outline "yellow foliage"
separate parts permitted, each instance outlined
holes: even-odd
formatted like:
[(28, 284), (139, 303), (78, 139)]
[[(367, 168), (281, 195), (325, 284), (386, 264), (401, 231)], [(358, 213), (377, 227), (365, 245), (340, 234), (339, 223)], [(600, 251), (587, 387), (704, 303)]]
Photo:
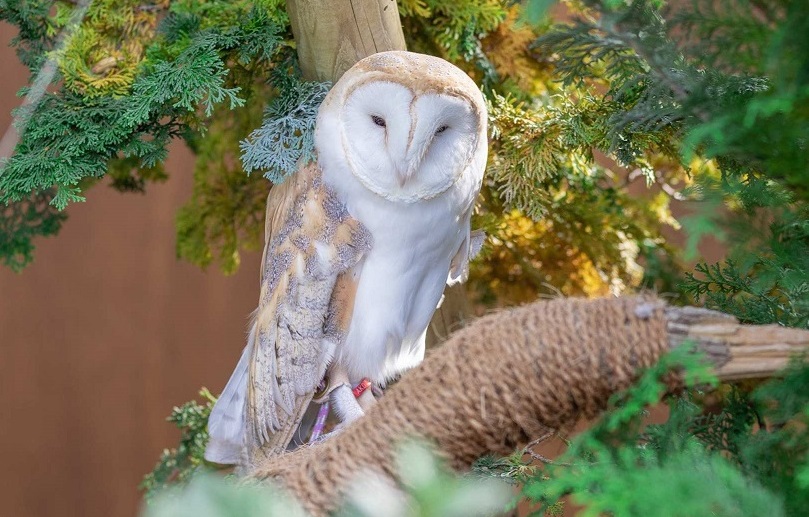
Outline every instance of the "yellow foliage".
[(482, 201), (474, 225), (484, 228), (489, 237), (481, 257), (473, 262), (470, 278), (470, 292), (477, 301), (487, 306), (495, 305), (502, 306), (528, 302), (540, 295), (591, 296), (618, 295), (638, 287), (643, 279), (643, 252), (639, 243), (649, 248), (668, 249), (660, 232), (664, 225), (678, 226), (669, 210), (669, 196), (662, 192), (648, 198), (635, 198), (615, 191), (607, 186), (614, 178), (604, 177), (604, 187), (587, 192), (578, 192), (563, 185), (550, 189), (548, 194), (553, 200), (545, 216), (537, 221), (514, 209), (503, 210), (491, 183), (484, 188)]
[(538, 293), (559, 294), (570, 296), (603, 296), (611, 293), (618, 294), (627, 288), (636, 286), (643, 274), (636, 262), (637, 251), (628, 246), (622, 262), (610, 269), (622, 269), (626, 271), (612, 271), (600, 269), (586, 249), (578, 246), (574, 234), (565, 226), (565, 222), (550, 218), (534, 221), (515, 210), (502, 215), (501, 232), (489, 239), (484, 259), (473, 263), (471, 275), (471, 289), (475, 298), (486, 304), (518, 304), (534, 300)]
[(520, 9), (518, 5), (509, 9), (506, 19), (494, 31), (490, 33), (481, 41), (484, 52), (501, 77), (513, 80), (518, 87), (525, 92), (534, 95), (538, 95), (547, 91), (545, 84), (547, 78), (542, 72), (542, 66), (540, 62), (529, 55), (529, 46), (537, 37), (533, 30), (527, 25), (519, 22)]
[(432, 13), (430, 9), (424, 0), (400, 0), (398, 4), (400, 14), (403, 16), (417, 16), (423, 18), (429, 18)]
[[(66, 88), (90, 98), (105, 95), (122, 96), (128, 94), (147, 47), (154, 37), (160, 12), (168, 7), (168, 0), (153, 2), (133, 0), (98, 0), (91, 3), (84, 19), (78, 27), (67, 39), (63, 48), (56, 57)], [(59, 1), (57, 10), (69, 13), (71, 4)], [(67, 15), (62, 15), (61, 19), (66, 20)]]

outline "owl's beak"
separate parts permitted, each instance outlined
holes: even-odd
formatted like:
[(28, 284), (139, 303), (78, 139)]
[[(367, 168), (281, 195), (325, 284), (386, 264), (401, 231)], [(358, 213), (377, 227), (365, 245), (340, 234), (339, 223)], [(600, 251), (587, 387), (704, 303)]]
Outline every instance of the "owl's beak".
[(399, 187), (404, 187), (410, 180), (414, 174), (415, 170), (415, 167), (401, 168), (397, 168), (396, 174), (397, 178)]
[[(419, 150), (418, 151), (420, 143), (411, 139), (406, 149), (403, 162), (397, 166), (397, 175), (399, 186), (404, 187), (416, 174), (420, 167), (423, 155)], [(429, 146), (429, 142), (427, 142), (426, 146)]]

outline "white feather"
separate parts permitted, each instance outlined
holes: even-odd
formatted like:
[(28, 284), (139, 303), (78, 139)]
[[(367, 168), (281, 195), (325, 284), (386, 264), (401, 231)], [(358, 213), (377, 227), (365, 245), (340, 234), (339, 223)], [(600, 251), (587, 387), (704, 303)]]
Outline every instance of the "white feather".
[[(328, 96), (318, 115), (315, 143), (324, 180), (345, 204), (349, 213), (371, 231), (374, 244), (363, 261), (348, 332), (335, 354), (335, 361), (344, 366), (353, 382), (365, 377), (382, 384), (423, 359), (425, 332), (449, 278), (463, 279), (471, 251), (470, 218), (481, 185), (487, 154), (485, 106), (479, 90), (466, 75), (427, 56), (401, 53), (380, 58), (424, 63), (423, 73), (432, 65), (446, 72), (447, 93), (438, 89), (425, 93), (397, 83), (394, 77), (370, 80), (361, 73), (348, 72)], [(455, 95), (458, 87), (468, 90), (464, 96)]]
[(244, 444), (245, 432), (245, 403), (247, 391), (248, 373), (248, 367), (254, 344), (256, 329), (257, 325), (253, 324), (248, 340), (236, 368), (211, 412), (208, 422), (208, 430), (210, 438), (205, 451), (204, 456), (207, 461), (224, 464), (234, 464), (239, 462)]

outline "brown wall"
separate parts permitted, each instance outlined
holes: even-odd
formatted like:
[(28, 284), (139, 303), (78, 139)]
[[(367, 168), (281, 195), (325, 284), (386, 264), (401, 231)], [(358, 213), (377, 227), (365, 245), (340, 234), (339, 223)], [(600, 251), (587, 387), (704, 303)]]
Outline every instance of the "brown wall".
[[(69, 219), (58, 237), (38, 240), (35, 262), (19, 276), (0, 267), (0, 462), (0, 516), (134, 516), (140, 500), (136, 487), (144, 473), (151, 469), (163, 448), (177, 444), (178, 433), (164, 420), (173, 406), (193, 398), (201, 385), (217, 393), (223, 386), (242, 348), (248, 313), (254, 308), (258, 293), (258, 253), (245, 256), (240, 273), (227, 279), (213, 267), (207, 273), (174, 258), (174, 214), (191, 192), (191, 155), (180, 145), (174, 145), (168, 165), (172, 178), (165, 184), (150, 187), (148, 195), (120, 194), (103, 185), (90, 190), (87, 203), (70, 206)], [(0, 24), (0, 136), (10, 124), (10, 110), (19, 103), (14, 93), (26, 82), (27, 74), (8, 45), (15, 32), (9, 25)]]

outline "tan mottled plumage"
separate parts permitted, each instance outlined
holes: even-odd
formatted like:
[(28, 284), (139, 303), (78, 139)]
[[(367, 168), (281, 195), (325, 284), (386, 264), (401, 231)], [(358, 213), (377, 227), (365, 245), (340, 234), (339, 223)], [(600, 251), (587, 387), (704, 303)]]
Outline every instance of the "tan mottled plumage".
[[(370, 236), (362, 225), (350, 216), (341, 203), (323, 183), (317, 165), (307, 165), (280, 187), (272, 190), (269, 197), (265, 245), (260, 303), (256, 316), (256, 341), (249, 371), (247, 407), (248, 434), (247, 455), (260, 452), (266, 455), (278, 454), (286, 449), (332, 357), (334, 345), (341, 339), (351, 315), (353, 304), (342, 299), (333, 304), (333, 298), (347, 289), (348, 270), (357, 264), (370, 246)], [(335, 289), (335, 284), (342, 275), (341, 289)]]
[(249, 357), (245, 419), (247, 433), (242, 462), (252, 466), (259, 458), (279, 454), (286, 449), (303, 416), (334, 352), (334, 347), (344, 333), (353, 308), (350, 268), (356, 265), (371, 245), (370, 236), (362, 225), (350, 216), (334, 194), (322, 183), (320, 169), (311, 163), (273, 189), (268, 197), (260, 298), (248, 344)]

